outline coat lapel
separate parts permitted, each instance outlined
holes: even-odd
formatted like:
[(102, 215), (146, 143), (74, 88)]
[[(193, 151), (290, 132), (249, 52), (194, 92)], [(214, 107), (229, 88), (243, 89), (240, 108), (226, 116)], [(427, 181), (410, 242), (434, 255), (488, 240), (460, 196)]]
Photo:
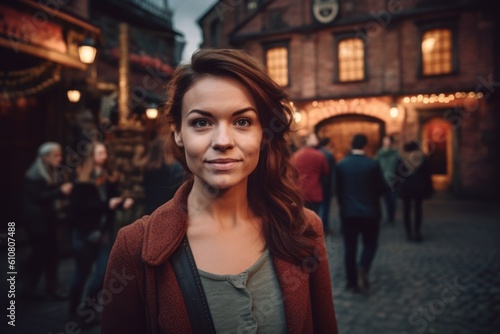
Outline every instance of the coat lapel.
[(286, 317), (287, 329), (287, 333), (304, 333), (307, 327), (307, 315), (310, 311), (309, 298), (309, 274), (304, 270), (298, 266), (279, 258), (273, 257), (273, 261), (283, 297)]
[(142, 257), (145, 262), (152, 266), (159, 266), (165, 262), (168, 258), (178, 247), (186, 233), (187, 229), (187, 198), (192, 187), (192, 181), (183, 184), (176, 193), (172, 200), (162, 205), (149, 216), (145, 225), (145, 232), (142, 253)]

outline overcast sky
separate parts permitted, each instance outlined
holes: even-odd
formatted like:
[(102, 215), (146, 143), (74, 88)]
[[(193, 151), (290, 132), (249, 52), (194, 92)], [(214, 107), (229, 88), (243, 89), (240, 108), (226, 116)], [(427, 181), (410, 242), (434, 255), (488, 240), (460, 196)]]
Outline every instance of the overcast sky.
[(196, 21), (199, 17), (207, 11), (211, 6), (217, 2), (217, 0), (170, 0), (169, 4), (173, 11), (174, 12), (173, 17), (174, 28), (178, 31), (184, 34), (187, 43), (184, 49), (183, 60), (189, 60), (191, 55), (198, 47), (201, 41), (201, 31)]

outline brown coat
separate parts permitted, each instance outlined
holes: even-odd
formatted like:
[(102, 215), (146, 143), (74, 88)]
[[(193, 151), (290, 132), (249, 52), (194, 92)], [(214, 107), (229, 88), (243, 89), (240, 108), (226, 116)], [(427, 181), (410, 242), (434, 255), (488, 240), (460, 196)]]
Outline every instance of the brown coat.
[[(110, 256), (102, 294), (104, 307), (102, 319), (102, 333), (146, 333), (148, 329), (152, 333), (191, 333), (191, 328), (188, 315), (169, 257), (179, 245), (187, 231), (187, 199), (192, 183), (187, 182), (179, 189), (174, 198), (151, 214), (120, 230)], [(304, 265), (300, 267), (274, 256), (272, 258), (283, 297), (288, 333), (337, 333), (337, 325), (335, 316), (327, 256), (322, 231), (321, 221), (312, 211), (306, 210), (307, 221), (319, 232), (315, 256), (304, 260)]]

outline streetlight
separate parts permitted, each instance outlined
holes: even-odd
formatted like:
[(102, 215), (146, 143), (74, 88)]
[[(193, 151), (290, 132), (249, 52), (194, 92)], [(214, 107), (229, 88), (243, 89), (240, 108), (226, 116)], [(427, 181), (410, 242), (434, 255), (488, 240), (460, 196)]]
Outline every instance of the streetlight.
[(91, 38), (90, 37), (86, 37), (82, 43), (78, 46), (78, 50), (80, 61), (86, 64), (91, 64), (94, 62), (97, 50), (96, 46), (95, 45), (95, 41)]

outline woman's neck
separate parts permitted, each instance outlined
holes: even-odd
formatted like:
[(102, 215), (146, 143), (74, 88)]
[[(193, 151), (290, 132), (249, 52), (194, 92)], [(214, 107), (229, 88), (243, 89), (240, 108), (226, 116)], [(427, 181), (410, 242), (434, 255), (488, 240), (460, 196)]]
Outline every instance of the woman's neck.
[(247, 196), (247, 184), (245, 180), (241, 184), (225, 190), (215, 189), (211, 187), (199, 179), (195, 178), (193, 187), (188, 197), (188, 211), (190, 222), (202, 217), (220, 225), (220, 227), (233, 227), (237, 224), (252, 219)]

